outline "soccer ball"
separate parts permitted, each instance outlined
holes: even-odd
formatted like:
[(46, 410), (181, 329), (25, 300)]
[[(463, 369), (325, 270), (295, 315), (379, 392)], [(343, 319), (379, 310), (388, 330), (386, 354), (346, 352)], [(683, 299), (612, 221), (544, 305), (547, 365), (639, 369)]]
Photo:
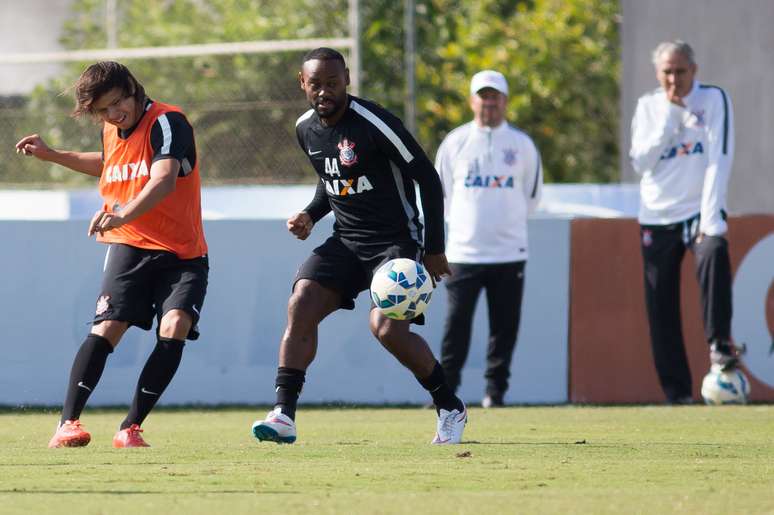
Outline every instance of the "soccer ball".
[(411, 259), (403, 258), (398, 258), (386, 262), (375, 271), (370, 288), (371, 297), (373, 302), (382, 313), (389, 318), (399, 320), (410, 320), (422, 314), (426, 309), (430, 301), (433, 291), (433, 284), (423, 265)]
[(750, 391), (750, 384), (748, 379), (742, 371), (736, 368), (725, 372), (716, 367), (712, 367), (707, 375), (703, 379), (701, 390), (701, 394), (706, 403), (714, 405), (729, 404), (746, 404)]

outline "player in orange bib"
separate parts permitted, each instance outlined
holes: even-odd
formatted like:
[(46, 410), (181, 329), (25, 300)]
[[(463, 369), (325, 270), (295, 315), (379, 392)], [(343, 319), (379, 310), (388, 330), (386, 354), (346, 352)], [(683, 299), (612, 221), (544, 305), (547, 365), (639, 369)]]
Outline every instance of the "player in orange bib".
[(25, 137), (16, 144), (16, 152), (62, 165), (75, 171), (99, 177), (99, 190), (105, 204), (93, 215), (87, 234), (108, 245), (101, 292), (98, 297), (92, 329), (77, 353), (71, 371), (60, 423), (48, 447), (87, 446), (91, 437), (80, 424), (80, 414), (102, 375), (107, 359), (130, 325), (149, 330), (157, 318), (157, 344), (142, 370), (129, 412), (113, 439), (113, 447), (147, 447), (140, 426), (172, 379), (181, 360), (185, 339), (198, 339), (197, 325), (206, 292), (209, 266), (201, 218), (200, 177), (192, 127), (179, 108), (148, 99), (142, 86), (125, 66), (115, 62), (99, 62), (88, 67), (75, 84), (76, 105), (73, 116), (90, 115), (102, 123), (102, 152), (74, 152), (51, 149), (38, 134)]

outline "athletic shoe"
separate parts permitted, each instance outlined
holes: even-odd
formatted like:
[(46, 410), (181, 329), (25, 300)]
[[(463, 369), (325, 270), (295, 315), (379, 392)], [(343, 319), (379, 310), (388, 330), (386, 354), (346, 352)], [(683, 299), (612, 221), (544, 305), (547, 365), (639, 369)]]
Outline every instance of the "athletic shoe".
[(503, 395), (491, 395), (487, 394), (481, 401), (481, 406), (484, 408), (492, 408), (503, 407), (504, 405)]
[(129, 427), (118, 431), (113, 438), (113, 448), (126, 448), (147, 447), (151, 446), (144, 440), (141, 435), (143, 431), (138, 424), (133, 424)]
[(679, 396), (674, 398), (670, 398), (666, 401), (668, 405), (690, 405), (694, 403), (694, 401), (691, 395), (685, 395), (683, 396)]
[(710, 360), (712, 365), (719, 368), (723, 371), (727, 371), (735, 368), (738, 364), (740, 356), (746, 352), (746, 346), (738, 347), (729, 341), (715, 340), (710, 346)]
[(268, 413), (265, 420), (255, 421), (252, 427), (253, 435), (260, 441), (272, 441), (279, 444), (284, 443), (291, 444), (295, 442), (296, 438), (296, 427), (294, 421), (289, 417), (282, 413), (280, 408), (278, 407)]
[(49, 442), (48, 448), (77, 447), (86, 446), (90, 441), (91, 435), (83, 429), (79, 420), (67, 420), (59, 425), (55, 433)]
[(449, 411), (444, 409), (440, 409), (437, 422), (437, 430), (434, 438), (431, 443), (439, 445), (452, 444), (460, 444), (463, 431), (467, 421), (467, 412), (463, 404), (462, 412), (456, 409)]

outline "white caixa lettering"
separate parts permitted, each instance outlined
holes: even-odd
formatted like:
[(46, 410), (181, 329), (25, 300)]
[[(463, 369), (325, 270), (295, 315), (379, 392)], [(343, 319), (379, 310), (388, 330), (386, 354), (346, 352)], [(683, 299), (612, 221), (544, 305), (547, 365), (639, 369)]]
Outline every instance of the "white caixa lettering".
[(140, 161), (135, 163), (127, 163), (119, 165), (111, 165), (105, 172), (105, 178), (107, 183), (120, 182), (136, 179), (149, 176), (149, 170), (146, 161)]
[(356, 179), (335, 179), (324, 181), (326, 189), (329, 195), (338, 196), (345, 196), (359, 194), (374, 189), (372, 185), (366, 176), (360, 176)]

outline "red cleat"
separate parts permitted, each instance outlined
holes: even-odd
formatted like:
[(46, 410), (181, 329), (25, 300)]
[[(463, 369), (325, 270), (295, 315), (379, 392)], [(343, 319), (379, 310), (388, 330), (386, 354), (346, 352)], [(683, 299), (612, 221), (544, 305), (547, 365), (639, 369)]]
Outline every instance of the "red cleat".
[(150, 447), (150, 445), (145, 442), (141, 435), (143, 431), (138, 424), (133, 424), (128, 428), (117, 431), (113, 439), (113, 448), (119, 448)]
[(55, 433), (49, 442), (48, 448), (77, 447), (86, 446), (90, 441), (91, 435), (83, 429), (79, 420), (67, 420), (58, 427)]

